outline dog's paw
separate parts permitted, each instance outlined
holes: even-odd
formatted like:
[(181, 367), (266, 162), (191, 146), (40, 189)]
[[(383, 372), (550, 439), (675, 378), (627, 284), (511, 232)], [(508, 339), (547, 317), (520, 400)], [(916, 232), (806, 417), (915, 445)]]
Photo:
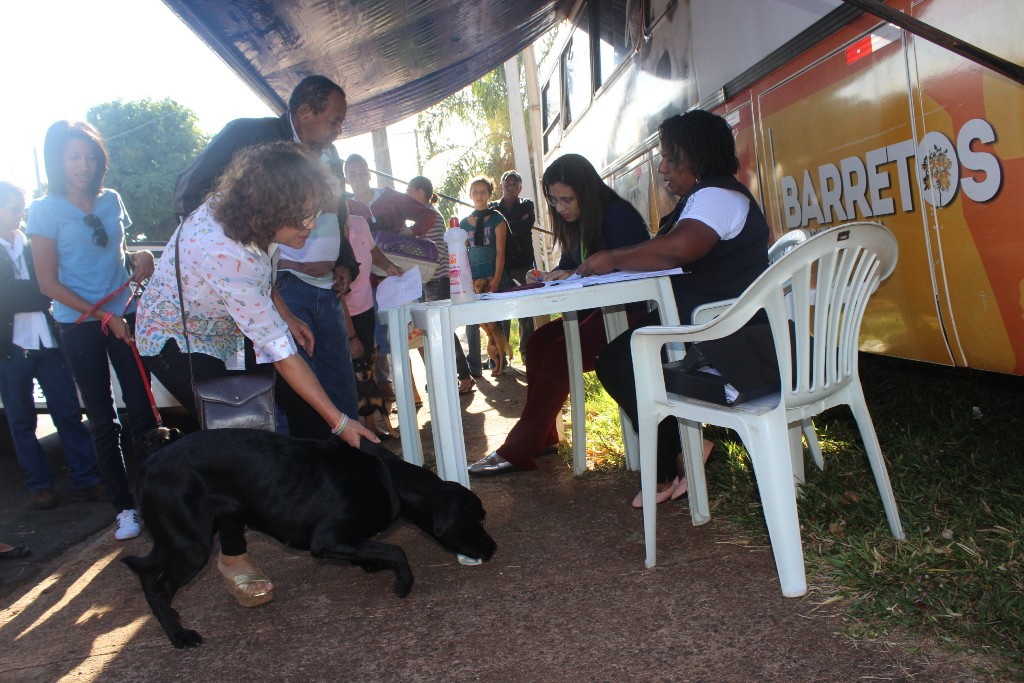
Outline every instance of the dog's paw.
[(203, 643), (203, 637), (194, 630), (188, 629), (181, 629), (173, 635), (168, 634), (172, 643), (175, 647), (180, 649), (196, 647)]
[(406, 578), (397, 576), (393, 587), (393, 591), (399, 598), (406, 598), (411, 591), (414, 581), (411, 574)]

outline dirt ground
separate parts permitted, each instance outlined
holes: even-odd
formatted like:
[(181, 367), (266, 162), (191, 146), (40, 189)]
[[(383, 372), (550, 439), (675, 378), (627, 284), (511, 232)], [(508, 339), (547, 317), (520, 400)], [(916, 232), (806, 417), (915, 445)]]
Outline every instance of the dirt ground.
[[(148, 552), (147, 534), (124, 544), (113, 539), (109, 505), (70, 503), (43, 513), (29, 509), (27, 494), (10, 484), (11, 458), (0, 458), (4, 476), (1, 528), (9, 542), (28, 540), (41, 550), (28, 560), (3, 562), (0, 568), (0, 679), (9, 683), (47, 681), (281, 681), (836, 681), (891, 680), (951, 682), (991, 680), (984, 663), (920, 641), (855, 641), (842, 634), (843, 620), (823, 604), (828, 597), (814, 585), (804, 599), (783, 599), (769, 547), (756, 547), (720, 520), (692, 527), (685, 501), (659, 507), (658, 567), (645, 570), (641, 513), (628, 505), (639, 484), (636, 472), (574, 476), (559, 456), (543, 458), (541, 469), (472, 482), (488, 510), (487, 527), (499, 545), (492, 562), (467, 568), (418, 530), (400, 524), (388, 536), (408, 553), (417, 584), (405, 600), (391, 593), (391, 575), (369, 574), (351, 566), (321, 564), (262, 535), (250, 533), (250, 551), (276, 585), (276, 600), (259, 608), (242, 609), (233, 602), (210, 566), (174, 600), (186, 626), (197, 629), (207, 641), (195, 650), (174, 650), (151, 615), (134, 577), (118, 558)], [(480, 457), (498, 445), (520, 411), (525, 390), (521, 374), (482, 380), (478, 390), (463, 399), (469, 457)], [(424, 451), (432, 458), (428, 409), (418, 411)], [(43, 534), (39, 515), (53, 512), (67, 517), (49, 517)]]

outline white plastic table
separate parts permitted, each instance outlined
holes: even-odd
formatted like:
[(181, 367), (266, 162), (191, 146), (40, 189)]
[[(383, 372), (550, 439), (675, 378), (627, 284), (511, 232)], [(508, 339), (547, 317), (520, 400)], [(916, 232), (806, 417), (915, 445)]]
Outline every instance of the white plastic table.
[[(669, 276), (658, 276), (575, 288), (550, 287), (521, 291), (517, 296), (455, 304), (448, 301), (412, 304), (387, 311), (400, 425), (403, 456), (407, 461), (422, 465), (422, 452), (415, 418), (408, 351), (407, 325), (410, 317), (416, 327), (423, 329), (429, 388), (429, 403), (438, 473), (442, 478), (469, 485), (461, 409), (456, 381), (454, 334), (456, 329), (464, 325), (549, 314), (562, 313), (566, 331), (572, 413), (574, 470), (579, 475), (586, 467), (584, 394), (577, 311), (600, 307), (603, 311), (607, 336), (610, 340), (627, 329), (625, 304), (654, 300), (661, 312), (661, 324), (678, 325), (679, 321)], [(622, 414), (623, 434), (628, 467), (638, 468), (637, 438)]]

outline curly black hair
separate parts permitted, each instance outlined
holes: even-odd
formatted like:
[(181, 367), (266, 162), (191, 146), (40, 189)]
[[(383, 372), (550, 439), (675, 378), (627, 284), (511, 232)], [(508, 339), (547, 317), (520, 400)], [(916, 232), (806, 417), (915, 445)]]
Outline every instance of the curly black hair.
[(692, 110), (680, 115), (676, 115), (664, 120), (659, 127), (662, 155), (669, 162), (686, 168), (698, 178), (719, 175), (733, 176), (738, 172), (739, 164), (732, 130), (724, 118), (703, 110)]
[(346, 96), (344, 90), (338, 85), (326, 77), (318, 75), (314, 75), (304, 78), (293, 90), (288, 101), (288, 110), (295, 115), (303, 104), (309, 104), (313, 114), (318, 114), (325, 109), (328, 98), (332, 92), (338, 92), (342, 97)]

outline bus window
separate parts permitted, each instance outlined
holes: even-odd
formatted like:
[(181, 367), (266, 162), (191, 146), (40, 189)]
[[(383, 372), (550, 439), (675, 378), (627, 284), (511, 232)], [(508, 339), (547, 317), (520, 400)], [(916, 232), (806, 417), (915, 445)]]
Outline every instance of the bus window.
[[(663, 211), (656, 194), (652, 194), (653, 179), (652, 174), (652, 165), (650, 154), (645, 154), (637, 162), (613, 176), (611, 185), (618, 194), (632, 204), (644, 218), (648, 225), (651, 232), (656, 233), (661, 214), (669, 211)], [(671, 207), (673, 202), (669, 201), (667, 206)]]
[(557, 69), (542, 90), (542, 104), (544, 135), (543, 145), (545, 153), (551, 150), (561, 137), (561, 99), (559, 83), (561, 69)]
[(589, 17), (587, 12), (582, 12), (579, 21), (563, 54), (563, 71), (565, 75), (566, 108), (565, 115), (566, 126), (578, 118), (590, 104), (592, 89)]
[(596, 81), (598, 88), (608, 82), (616, 69), (632, 51), (632, 42), (629, 35), (627, 19), (627, 0), (597, 0), (598, 40), (598, 77)]

